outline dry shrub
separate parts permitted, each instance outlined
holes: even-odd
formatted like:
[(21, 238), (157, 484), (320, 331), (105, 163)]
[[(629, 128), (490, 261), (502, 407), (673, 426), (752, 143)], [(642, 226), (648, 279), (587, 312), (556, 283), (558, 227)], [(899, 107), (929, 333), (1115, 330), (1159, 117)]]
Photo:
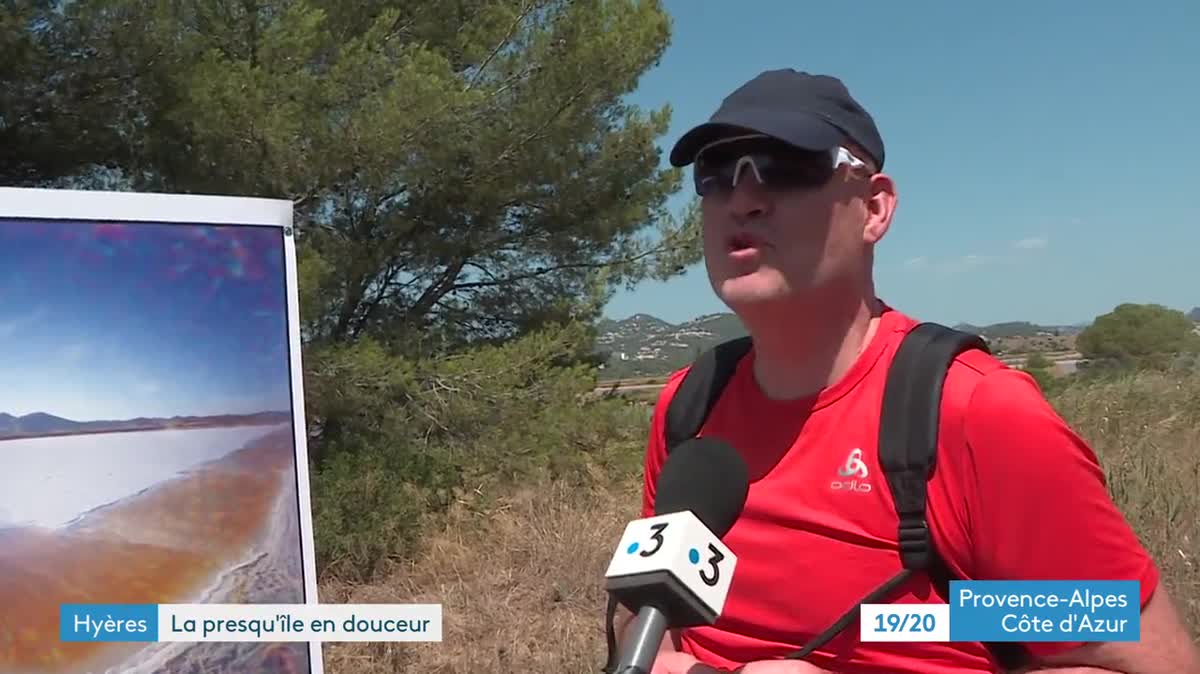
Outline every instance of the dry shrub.
[(1159, 564), (1165, 584), (1175, 598), (1194, 638), (1200, 638), (1200, 375), (1139, 372), (1111, 381), (1072, 386), (1052, 398), (1057, 409), (1095, 449), (1107, 473), (1110, 493)]
[(605, 654), (603, 574), (614, 544), (626, 523), (638, 515), (639, 494), (631, 483), (611, 490), (602, 488), (578, 489), (561, 483), (525, 491), (507, 499), (486, 515), (474, 514), (467, 509), (456, 509), (443, 530), (425, 539), (425, 553), (409, 570), (398, 570), (384, 582), (353, 586), (330, 580), (322, 587), (322, 601), (341, 603), (441, 603), (443, 607), (443, 642), (427, 644), (383, 643), (325, 644), (326, 671), (338, 674), (392, 674), (396, 672), (421, 672), (429, 674), (522, 672), (554, 674), (597, 671)]

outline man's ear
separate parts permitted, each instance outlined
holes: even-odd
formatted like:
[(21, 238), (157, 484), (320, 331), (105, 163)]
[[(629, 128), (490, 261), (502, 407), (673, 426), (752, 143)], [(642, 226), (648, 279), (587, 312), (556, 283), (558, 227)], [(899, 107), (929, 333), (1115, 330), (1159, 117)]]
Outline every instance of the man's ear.
[(874, 244), (883, 238), (890, 226), (897, 204), (897, 197), (895, 183), (887, 174), (877, 173), (868, 178), (864, 204), (866, 211), (866, 218), (864, 224), (864, 242)]

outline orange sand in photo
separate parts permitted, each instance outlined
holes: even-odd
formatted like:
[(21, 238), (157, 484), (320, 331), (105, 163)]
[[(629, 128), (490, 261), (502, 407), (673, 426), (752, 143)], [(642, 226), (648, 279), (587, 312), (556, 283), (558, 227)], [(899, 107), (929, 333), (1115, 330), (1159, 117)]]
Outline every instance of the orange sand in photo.
[(59, 638), (59, 605), (66, 603), (189, 603), (214, 582), (219, 573), (238, 563), (271, 524), (271, 515), (285, 480), (294, 480), (294, 453), (289, 430), (269, 435), (224, 458), (94, 512), (64, 530), (21, 528), (0, 530), (0, 672), (67, 672), (83, 666), (108, 666), (145, 645), (63, 642)]

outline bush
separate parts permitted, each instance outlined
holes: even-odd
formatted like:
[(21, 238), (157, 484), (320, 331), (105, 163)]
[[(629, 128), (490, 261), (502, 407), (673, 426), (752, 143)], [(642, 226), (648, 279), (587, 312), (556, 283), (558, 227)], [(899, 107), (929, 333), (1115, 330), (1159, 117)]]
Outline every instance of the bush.
[(1021, 369), (1030, 375), (1036, 382), (1045, 395), (1049, 395), (1061, 388), (1058, 378), (1053, 372), (1054, 364), (1043, 354), (1038, 351), (1028, 356)]
[(1083, 356), (1100, 366), (1126, 371), (1141, 370), (1168, 370), (1178, 354), (1193, 354), (1200, 350), (1200, 336), (1195, 333), (1195, 326), (1183, 312), (1155, 304), (1135, 304), (1127, 303), (1116, 306), (1113, 311), (1100, 316), (1076, 337), (1076, 347)]
[(485, 511), (501, 488), (518, 483), (568, 479), (577, 483), (617, 474), (630, 474), (638, 468), (636, 447), (645, 440), (632, 407), (618, 399), (585, 399), (595, 386), (594, 368), (579, 354), (588, 333), (577, 327), (550, 327), (501, 346), (485, 346), (461, 355), (412, 360), (389, 354), (369, 340), (330, 349), (313, 357), (307, 383), (312, 402), (309, 414), (317, 436), (312, 443), (313, 504), (318, 563), (323, 572), (361, 580), (372, 578), (383, 561), (406, 559), (421, 528), (455, 501)]

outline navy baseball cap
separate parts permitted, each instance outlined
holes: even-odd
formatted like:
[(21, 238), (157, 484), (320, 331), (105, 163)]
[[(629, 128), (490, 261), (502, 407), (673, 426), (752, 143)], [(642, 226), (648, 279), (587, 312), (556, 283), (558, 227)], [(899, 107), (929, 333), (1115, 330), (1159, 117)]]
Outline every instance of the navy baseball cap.
[(882, 169), (885, 156), (884, 144), (872, 116), (851, 96), (843, 81), (831, 76), (812, 74), (792, 69), (777, 69), (763, 72), (728, 95), (709, 120), (691, 129), (680, 138), (670, 153), (671, 165), (681, 167), (691, 164), (700, 150), (711, 143), (729, 135), (755, 133), (767, 135), (802, 149), (817, 151), (831, 150), (848, 138), (868, 153), (878, 169)]

